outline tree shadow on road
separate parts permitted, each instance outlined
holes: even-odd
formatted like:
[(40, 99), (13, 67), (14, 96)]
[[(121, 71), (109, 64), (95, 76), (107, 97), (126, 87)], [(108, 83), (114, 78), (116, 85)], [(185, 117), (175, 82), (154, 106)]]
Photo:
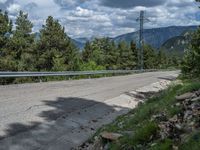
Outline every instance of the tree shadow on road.
[(51, 108), (50, 110), (44, 111), (37, 115), (41, 117), (45, 120), (45, 123), (37, 122), (32, 122), (27, 125), (19, 123), (15, 123), (8, 125), (8, 129), (5, 130), (6, 136), (0, 138), (0, 150), (9, 150), (17, 148), (21, 150), (26, 149), (40, 149), (38, 148), (44, 149), (40, 146), (45, 146), (55, 141), (57, 137), (62, 137), (66, 140), (60, 140), (65, 142), (57, 145), (65, 145), (65, 149), (67, 144), (70, 148), (70, 143), (68, 143), (68, 137), (76, 139), (73, 144), (80, 144), (81, 140), (77, 135), (83, 133), (89, 137), (88, 133), (95, 132), (99, 127), (103, 125), (102, 119), (108, 118), (104, 121), (108, 123), (112, 121), (113, 118), (109, 118), (109, 115), (113, 113), (121, 114), (121, 111), (126, 111), (130, 109), (126, 108), (114, 106), (111, 106), (104, 103), (82, 98), (70, 97), (65, 98), (60, 96), (56, 101), (48, 100), (44, 100), (42, 104)]

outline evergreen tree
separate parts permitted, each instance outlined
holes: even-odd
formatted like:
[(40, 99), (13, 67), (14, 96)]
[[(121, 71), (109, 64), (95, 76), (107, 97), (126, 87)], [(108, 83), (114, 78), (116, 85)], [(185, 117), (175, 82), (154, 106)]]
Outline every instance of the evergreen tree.
[(102, 41), (102, 39), (100, 39), (96, 38), (96, 40), (95, 38), (93, 42), (92, 40), (91, 46), (93, 51), (91, 56), (91, 60), (95, 62), (96, 62), (97, 65), (104, 65), (104, 61), (105, 59), (104, 55), (105, 57), (104, 52), (102, 48), (103, 48)]
[(107, 45), (105, 49), (104, 48), (105, 52), (105, 65), (106, 69), (111, 70), (116, 70), (118, 68), (117, 64), (119, 60), (119, 51), (116, 47), (115, 42), (110, 40), (107, 38), (105, 44), (106, 45)]
[(156, 68), (156, 54), (154, 49), (149, 45), (144, 45), (144, 69), (152, 69)]
[[(65, 29), (59, 24), (58, 20), (54, 20), (53, 17), (49, 16), (46, 21), (46, 23), (40, 31), (40, 39), (37, 44), (37, 48), (38, 50), (37, 55), (38, 59), (37, 68), (40, 70), (46, 70), (50, 71), (54, 68), (60, 68), (61, 70), (59, 71), (69, 70), (73, 70), (77, 69), (78, 63), (78, 53), (77, 49), (73, 43), (72, 43), (70, 38), (65, 34)], [(58, 67), (56, 62), (60, 62), (59, 67)]]
[(184, 74), (188, 74), (196, 76), (199, 76), (200, 72), (200, 28), (198, 28), (198, 29), (194, 34), (191, 42), (191, 46), (190, 49), (185, 52), (185, 55), (183, 59), (182, 66), (182, 71)]
[(119, 62), (120, 69), (134, 69), (134, 68), (136, 65), (135, 58), (133, 54), (133, 52), (130, 47), (129, 47), (125, 41), (121, 41), (120, 43), (119, 41), (118, 48), (120, 53)]
[(138, 59), (138, 50), (135, 42), (133, 41), (131, 41), (130, 46), (132, 52), (134, 57), (135, 67), (134, 65), (135, 70), (137, 68), (139, 64)]
[(0, 50), (2, 50), (5, 46), (7, 42), (12, 31), (12, 22), (10, 19), (9, 21), (8, 14), (9, 13), (5, 12), (3, 13), (0, 9)]
[(12, 35), (10, 39), (7, 44), (5, 52), (5, 59), (8, 59), (13, 66), (8, 70), (23, 71), (34, 70), (34, 63), (35, 65), (34, 56), (34, 52), (32, 47), (34, 42), (34, 36), (32, 33), (32, 29), (33, 25), (32, 24), (28, 19), (28, 15), (23, 13), (24, 12), (20, 11), (18, 17), (17, 15), (16, 24), (16, 29), (14, 30)]
[(93, 51), (91, 44), (89, 41), (87, 41), (84, 47), (84, 49), (82, 53), (82, 58), (83, 62), (87, 62), (86, 63), (90, 61)]
[(157, 60), (155, 61), (157, 61), (156, 65), (157, 63), (157, 68), (161, 68), (159, 69), (163, 68), (167, 68), (166, 67), (168, 63), (167, 62), (167, 57), (164, 51), (162, 49), (160, 50), (159, 51), (157, 55)]
[[(200, 26), (197, 31), (194, 34), (192, 38), (190, 49), (186, 51), (183, 59), (181, 69), (182, 67), (182, 72), (186, 75), (194, 76), (198, 76), (199, 78), (200, 74)], [(195, 0), (198, 2), (200, 2), (200, 0)]]
[(2, 12), (0, 9), (0, 70), (5, 71), (9, 70), (13, 70), (14, 62), (12, 57), (7, 55), (8, 51), (7, 53), (7, 46), (10, 36), (12, 32), (12, 22), (8, 17), (8, 13), (6, 12)]
[(116, 48), (114, 41), (113, 41), (108, 38), (103, 38), (99, 39), (95, 38), (92, 42), (86, 42), (84, 50), (82, 53), (82, 57), (83, 61), (87, 63), (87, 62), (92, 61), (96, 63), (97, 65), (104, 66), (108, 69), (117, 69), (117, 64), (116, 66), (118, 56), (119, 54)]

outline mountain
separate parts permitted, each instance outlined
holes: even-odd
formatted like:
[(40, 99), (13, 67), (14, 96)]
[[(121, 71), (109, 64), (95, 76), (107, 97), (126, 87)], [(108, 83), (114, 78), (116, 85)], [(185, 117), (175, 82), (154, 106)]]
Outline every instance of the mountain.
[[(144, 42), (151, 45), (152, 47), (156, 48), (160, 48), (163, 44), (163, 43), (172, 38), (180, 35), (184, 32), (188, 31), (192, 31), (197, 29), (197, 26), (171, 26), (169, 27), (157, 28), (149, 29), (145, 29), (144, 32)], [(118, 36), (118, 37), (113, 38), (114, 41), (118, 42), (123, 40), (127, 42), (131, 42), (133, 39), (137, 44), (139, 40), (139, 32), (133, 32), (131, 33), (130, 33)]]
[[(146, 44), (150, 44), (151, 46), (155, 48), (159, 48), (161, 47), (167, 50), (171, 48), (171, 52), (174, 49), (170, 46), (173, 46), (173, 44), (178, 45), (175, 43), (180, 43), (177, 41), (183, 41), (185, 38), (182, 33), (186, 33), (189, 31), (193, 31), (197, 29), (199, 27), (197, 26), (169, 26), (171, 27), (166, 27), (149, 29), (145, 29), (144, 32), (144, 40)], [(115, 41), (116, 42), (122, 41), (131, 42), (133, 39), (137, 44), (139, 40), (139, 32), (137, 31), (138, 32), (134, 32), (121, 35), (110, 39)], [(71, 38), (74, 43), (78, 48), (83, 49), (84, 45), (85, 45), (86, 41), (90, 41), (94, 39), (96, 37), (86, 38), (82, 37), (84, 38), (77, 38), (73, 39)], [(184, 44), (182, 47), (178, 48), (178, 51), (183, 51)], [(39, 33), (36, 33), (36, 39), (39, 39)]]
[(86, 42), (91, 40), (91, 39), (83, 37), (84, 38), (77, 38), (73, 39), (81, 43), (85, 44)]
[(183, 55), (185, 50), (187, 50), (189, 48), (189, 44), (190, 44), (193, 31), (185, 31), (187, 32), (183, 32), (180, 36), (176, 36), (168, 40), (164, 43), (163, 44), (161, 47), (161, 49), (162, 49), (168, 53), (180, 54)]
[(76, 45), (77, 48), (82, 49), (84, 48), (85, 43), (83, 42), (81, 42), (71, 38), (72, 42)]
[[(78, 40), (74, 39), (71, 38), (72, 42), (80, 49), (84, 49), (83, 48), (85, 44), (86, 43), (82, 41), (82, 42)], [(40, 39), (40, 33), (38, 32), (33, 33), (35, 34), (35, 39), (38, 40)]]

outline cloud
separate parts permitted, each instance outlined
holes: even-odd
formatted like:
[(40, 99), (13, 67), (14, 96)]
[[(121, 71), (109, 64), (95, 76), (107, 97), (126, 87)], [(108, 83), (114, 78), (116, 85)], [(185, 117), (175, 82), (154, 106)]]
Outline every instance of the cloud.
[(5, 10), (6, 10), (6, 9), (9, 5), (13, 3), (14, 0), (0, 0), (0, 9)]
[(101, 4), (108, 7), (119, 8), (133, 8), (131, 7), (141, 6), (150, 7), (164, 4), (167, 1), (165, 0), (102, 0)]
[(55, 0), (53, 1), (63, 9), (66, 8), (70, 8), (71, 7), (81, 5), (79, 4), (86, 2), (83, 0)]
[(200, 24), (200, 15), (198, 5), (192, 0), (27, 0), (6, 0), (0, 0), (4, 3), (0, 3), (0, 8), (9, 11), (10, 16), (14, 21), (17, 14), (15, 13), (21, 9), (29, 14), (29, 19), (33, 22), (34, 26), (34, 31), (38, 32), (39, 30), (45, 22), (46, 18), (50, 15), (59, 20), (60, 23), (65, 27), (67, 34), (74, 38), (80, 37), (103, 36), (109, 36), (111, 37), (126, 33), (135, 31), (139, 29), (139, 23), (135, 21), (139, 14), (139, 10), (145, 10), (145, 17), (149, 18), (150, 22), (145, 23), (145, 28), (149, 28), (169, 26), (174, 25), (196, 25)]
[(6, 0), (0, 0), (0, 3), (4, 3), (8, 1)]
[(95, 13), (91, 10), (82, 8), (78, 6), (72, 14), (78, 17), (89, 17), (93, 15)]
[(16, 4), (13, 4), (9, 5), (9, 7), (7, 9), (8, 12), (13, 15), (18, 13), (20, 11), (21, 7), (20, 5)]
[(38, 8), (38, 5), (36, 3), (32, 2), (27, 4), (26, 4), (24, 8), (26, 12), (27, 11), (32, 11)]

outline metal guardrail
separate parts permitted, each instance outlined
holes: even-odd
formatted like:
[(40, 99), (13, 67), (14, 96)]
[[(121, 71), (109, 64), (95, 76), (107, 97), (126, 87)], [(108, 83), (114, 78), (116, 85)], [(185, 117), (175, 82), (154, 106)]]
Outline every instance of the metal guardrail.
[(110, 74), (126, 74), (148, 72), (158, 71), (153, 69), (151, 70), (109, 70), (93, 71), (74, 71), (58, 72), (0, 72), (0, 78), (8, 78), (25, 77), (41, 77), (58, 76), (74, 76), (89, 75), (93, 75)]

